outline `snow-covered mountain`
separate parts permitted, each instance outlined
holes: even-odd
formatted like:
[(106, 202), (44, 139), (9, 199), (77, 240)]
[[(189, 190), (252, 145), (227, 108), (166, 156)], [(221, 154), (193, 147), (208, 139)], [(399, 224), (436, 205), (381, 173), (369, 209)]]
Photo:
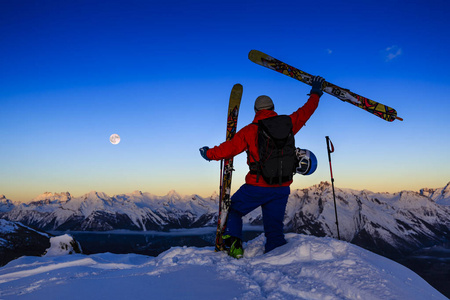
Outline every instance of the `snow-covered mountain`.
[(5, 195), (0, 195), (0, 213), (2, 212), (6, 212), (12, 210), (14, 206), (13, 202), (11, 200), (7, 199)]
[[(4, 200), (0, 210), (0, 217), (8, 220), (15, 221), (47, 231), (72, 230), (104, 231), (118, 229), (123, 229), (144, 231), (149, 230), (167, 230), (177, 228), (189, 228), (212, 226), (217, 222), (218, 197), (215, 193), (209, 198), (203, 198), (197, 195), (183, 196), (173, 191), (164, 196), (156, 196), (151, 193), (136, 192), (111, 197), (103, 193), (91, 192), (75, 199), (68, 193), (55, 194), (46, 193), (35, 198), (28, 204), (13, 204)], [(450, 202), (450, 183), (444, 189), (423, 189), (419, 192), (404, 191), (397, 193), (375, 193), (365, 190), (361, 191), (349, 189), (336, 188), (337, 211), (341, 238), (381, 254), (391, 256), (442, 243), (450, 239), (450, 206), (441, 205)], [(285, 218), (286, 230), (293, 232), (324, 236), (337, 237), (335, 213), (331, 184), (324, 182), (306, 189), (291, 191)], [(260, 210), (256, 210), (247, 216), (245, 222), (253, 224), (261, 224)]]
[(420, 194), (430, 198), (438, 204), (443, 205), (450, 206), (450, 181), (444, 188), (440, 188), (436, 189), (425, 188), (420, 190)]
[[(404, 254), (421, 248), (444, 243), (450, 241), (450, 212), (449, 207), (439, 205), (430, 198), (416, 192), (404, 191), (397, 193), (375, 193), (365, 190), (361, 191), (335, 188), (339, 229), (341, 239), (348, 241), (384, 255), (393, 256)], [(292, 192), (288, 204), (286, 220), (286, 228), (293, 232), (311, 234), (317, 236), (329, 236), (337, 238), (337, 229), (332, 189), (329, 183), (324, 182), (307, 189)]]
[(208, 200), (197, 195), (187, 196), (182, 196), (174, 191), (169, 192), (166, 196), (156, 196), (149, 193), (143, 193), (138, 191), (128, 194), (118, 195), (111, 197), (103, 193), (93, 191), (78, 198), (73, 197), (68, 193), (55, 194), (46, 193), (35, 198), (30, 202), (12, 206), (0, 212), (0, 217), (13, 221), (17, 221), (46, 231), (63, 230), (77, 230), (102, 231), (118, 229), (141, 230), (165, 230), (175, 228), (185, 228), (200, 227), (213, 224), (217, 214), (218, 200), (217, 194)]

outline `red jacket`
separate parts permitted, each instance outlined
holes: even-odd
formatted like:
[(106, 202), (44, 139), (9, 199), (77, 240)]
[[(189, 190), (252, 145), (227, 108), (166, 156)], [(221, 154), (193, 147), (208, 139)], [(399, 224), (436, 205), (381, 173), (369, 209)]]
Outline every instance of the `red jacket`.
[[(258, 127), (251, 124), (249, 124), (237, 132), (232, 139), (212, 148), (207, 151), (207, 157), (212, 160), (219, 160), (231, 158), (245, 151), (249, 151), (251, 155), (248, 154), (247, 163), (253, 162), (253, 158), (259, 160), (257, 141), (257, 133)], [(293, 133), (296, 134), (305, 124), (318, 106), (320, 96), (312, 93), (307, 102), (290, 116), (292, 120), (293, 128)], [(274, 185), (268, 185), (260, 175), (258, 183), (256, 179), (257, 175), (249, 172), (246, 176), (246, 183), (255, 186), (270, 187)], [(256, 113), (253, 123), (256, 123), (260, 120), (271, 117), (276, 116), (277, 112), (270, 110), (261, 110)], [(282, 186), (288, 186), (293, 182), (291, 181), (283, 183)]]

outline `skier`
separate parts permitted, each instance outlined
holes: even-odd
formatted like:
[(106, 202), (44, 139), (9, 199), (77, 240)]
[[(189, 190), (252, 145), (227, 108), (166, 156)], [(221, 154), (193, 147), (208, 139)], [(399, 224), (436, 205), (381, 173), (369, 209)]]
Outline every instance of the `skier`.
[[(264, 179), (254, 172), (250, 171), (246, 176), (245, 183), (231, 198), (231, 205), (229, 210), (227, 223), (223, 239), (228, 249), (229, 255), (236, 258), (243, 257), (242, 238), (242, 217), (260, 206), (262, 207), (263, 225), (266, 238), (265, 251), (267, 253), (275, 248), (286, 244), (283, 231), (283, 221), (292, 180), (279, 184), (270, 185)], [(260, 120), (276, 116), (272, 99), (265, 95), (257, 97), (254, 105), (255, 117), (252, 123), (239, 130), (232, 139), (212, 148), (205, 146), (200, 149), (201, 156), (208, 161), (230, 158), (247, 150), (248, 155), (247, 162), (250, 166), (259, 158), (257, 141), (258, 127), (253, 125)], [(313, 79), (309, 98), (306, 104), (290, 115), (293, 127), (292, 131), (295, 135), (305, 124), (318, 106), (319, 100), (323, 93), (323, 78), (316, 75)]]

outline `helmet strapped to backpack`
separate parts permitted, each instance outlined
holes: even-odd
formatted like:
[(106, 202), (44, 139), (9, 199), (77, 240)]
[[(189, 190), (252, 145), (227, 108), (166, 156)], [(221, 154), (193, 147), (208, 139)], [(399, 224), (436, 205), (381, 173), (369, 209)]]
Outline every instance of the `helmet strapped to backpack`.
[(296, 156), (297, 160), (296, 173), (304, 175), (310, 175), (315, 172), (315, 171), (317, 167), (317, 159), (315, 155), (309, 150), (305, 149), (296, 148)]

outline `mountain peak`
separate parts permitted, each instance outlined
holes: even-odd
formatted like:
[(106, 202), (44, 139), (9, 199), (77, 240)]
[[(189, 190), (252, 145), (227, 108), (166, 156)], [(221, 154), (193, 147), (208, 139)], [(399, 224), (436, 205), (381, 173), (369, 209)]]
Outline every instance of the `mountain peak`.
[(173, 189), (169, 191), (167, 195), (169, 196), (176, 195), (180, 195), (176, 192), (177, 191)]
[[(14, 208), (17, 203), (15, 203), (9, 199), (4, 195), (0, 195), (0, 213), (5, 213), (9, 212)], [(0, 243), (1, 245), (1, 241)]]
[(174, 190), (171, 190), (166, 196), (169, 200), (170, 201), (178, 201), (182, 199), (182, 196)]
[(142, 193), (144, 192), (137, 190), (134, 191), (130, 194), (137, 196), (141, 196), (144, 194)]
[(97, 199), (100, 200), (110, 199), (112, 197), (110, 197), (105, 193), (104, 192), (90, 191), (90, 192), (84, 195), (83, 196), (84, 199), (97, 200)]
[(448, 182), (446, 186), (444, 188), (445, 191), (450, 191), (450, 182)]
[(435, 202), (440, 205), (450, 206), (450, 181), (445, 187), (441, 188), (424, 188), (420, 190), (420, 194), (429, 198)]
[(29, 203), (31, 205), (39, 205), (48, 204), (63, 203), (68, 201), (72, 198), (69, 192), (54, 193), (48, 192), (44, 192), (44, 193), (32, 199)]

